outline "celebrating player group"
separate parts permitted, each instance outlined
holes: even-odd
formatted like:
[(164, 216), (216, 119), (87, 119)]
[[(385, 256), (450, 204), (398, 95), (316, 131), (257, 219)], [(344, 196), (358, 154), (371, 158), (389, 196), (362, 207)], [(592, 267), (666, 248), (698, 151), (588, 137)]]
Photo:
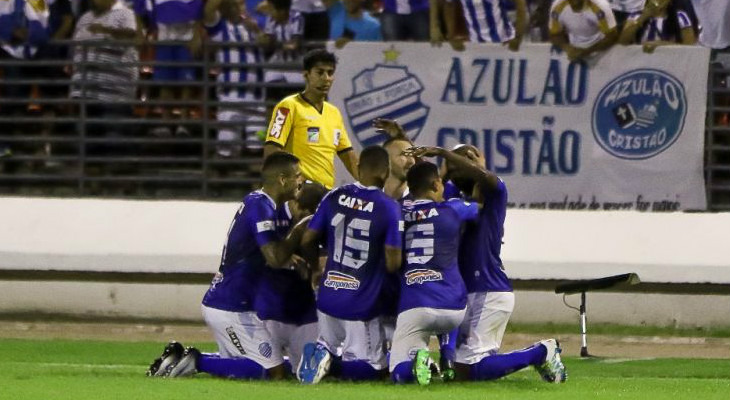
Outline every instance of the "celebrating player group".
[[(428, 384), (435, 380), (493, 380), (532, 365), (544, 381), (559, 383), (567, 378), (556, 339), (548, 339), (516, 352), (498, 353), (514, 303), (512, 288), (500, 258), (508, 190), (503, 181), (486, 169), (482, 154), (470, 144), (449, 149), (413, 146), (403, 128), (395, 120), (375, 119), (374, 126), (386, 138), (384, 145), (367, 147), (357, 156), (351, 146), (338, 109), (325, 101), (333, 80), (336, 61), (332, 54), (320, 49), (306, 55), (304, 61), (305, 91), (286, 98), (276, 107), (269, 128), (262, 171), (262, 188), (245, 196), (231, 224), (219, 268), (202, 302), (202, 314), (218, 345), (218, 353), (207, 354), (171, 341), (146, 372), (153, 377), (182, 377), (201, 372), (222, 377), (246, 379), (284, 379), (294, 375), (301, 383), (316, 384), (326, 376), (349, 381), (380, 380), (389, 376), (393, 382)], [(337, 153), (357, 182), (329, 190), (334, 181), (333, 160)], [(437, 336), (440, 349), (439, 363), (432, 360), (429, 342)], [(426, 159), (442, 157), (442, 170)]]

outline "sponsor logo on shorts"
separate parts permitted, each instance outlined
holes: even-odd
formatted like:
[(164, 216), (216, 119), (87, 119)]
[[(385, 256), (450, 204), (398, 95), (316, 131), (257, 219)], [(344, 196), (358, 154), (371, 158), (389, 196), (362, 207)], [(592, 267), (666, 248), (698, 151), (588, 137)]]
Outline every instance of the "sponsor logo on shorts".
[(277, 139), (281, 137), (283, 127), (284, 127), (287, 118), (290, 111), (288, 108), (281, 107), (276, 110), (276, 113), (272, 127), (269, 133), (270, 136)]
[(273, 352), (272, 347), (268, 342), (263, 342), (265, 343), (261, 343), (258, 347), (259, 352), (263, 357), (267, 358), (271, 358)]
[(340, 272), (332, 271), (327, 272), (327, 277), (324, 282), (324, 286), (331, 288), (335, 290), (341, 289), (352, 290), (358, 290), (361, 282), (354, 277)]
[(600, 92), (594, 104), (592, 116), (592, 129), (595, 140), (606, 152), (618, 158), (630, 160), (642, 160), (656, 156), (673, 145), (682, 133), (687, 112), (687, 100), (684, 86), (677, 78), (663, 71), (651, 69), (637, 69), (621, 75), (609, 82)]
[(426, 282), (430, 282), (443, 280), (443, 277), (441, 273), (433, 270), (427, 269), (415, 269), (410, 271), (405, 274), (406, 282), (407, 285), (422, 284)]
[(245, 355), (246, 353), (233, 327), (228, 326), (225, 330), (231, 340), (232, 344), (238, 349), (241, 354), (241, 355)]
[(307, 130), (307, 138), (309, 143), (318, 143), (319, 141), (319, 137), (320, 129), (317, 127), (309, 127)]

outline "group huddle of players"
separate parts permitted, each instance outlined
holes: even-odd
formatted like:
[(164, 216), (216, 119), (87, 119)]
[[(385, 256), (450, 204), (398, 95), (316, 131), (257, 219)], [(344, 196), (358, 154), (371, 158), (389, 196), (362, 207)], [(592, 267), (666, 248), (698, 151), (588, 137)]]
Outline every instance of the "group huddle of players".
[[(149, 376), (178, 377), (202, 372), (221, 377), (248, 379), (282, 379), (293, 375), (303, 383), (316, 384), (325, 376), (354, 381), (379, 380), (389, 375), (394, 382), (428, 384), (434, 377), (443, 380), (492, 380), (532, 365), (546, 382), (563, 382), (567, 378), (556, 339), (547, 339), (513, 353), (497, 353), (515, 302), (511, 284), (503, 269), (500, 253), (508, 192), (503, 181), (484, 168), (484, 159), (475, 147), (463, 144), (450, 151), (436, 147), (415, 147), (404, 137), (393, 137), (381, 146), (366, 147), (359, 156), (358, 181), (328, 191), (320, 184), (303, 181), (298, 158), (286, 152), (275, 152), (265, 159), (262, 171), (263, 187), (245, 197), (230, 226), (220, 268), (202, 302), (202, 313), (218, 344), (218, 353), (207, 354), (171, 341), (147, 372)], [(435, 363), (428, 348), (432, 335), (439, 338), (440, 361)], [(424, 158), (442, 157), (444, 171)]]

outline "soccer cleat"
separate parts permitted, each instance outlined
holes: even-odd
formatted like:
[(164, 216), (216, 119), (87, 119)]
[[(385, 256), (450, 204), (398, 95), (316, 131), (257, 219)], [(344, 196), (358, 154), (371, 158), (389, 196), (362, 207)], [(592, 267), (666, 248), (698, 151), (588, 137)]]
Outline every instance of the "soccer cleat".
[(200, 351), (193, 347), (187, 347), (179, 361), (172, 367), (166, 377), (170, 378), (191, 376), (198, 372), (197, 367), (199, 358), (201, 354)]
[(146, 376), (151, 377), (155, 375), (159, 369), (159, 367), (162, 361), (162, 359), (158, 357), (152, 363), (146, 372)]
[(297, 372), (297, 376), (300, 382), (307, 384), (317, 384), (329, 371), (332, 360), (332, 358), (328, 350), (320, 344), (308, 343), (304, 346)]
[(559, 345), (559, 342), (555, 339), (549, 339), (538, 342), (538, 344), (544, 346), (547, 351), (545, 362), (539, 366), (536, 366), (535, 368), (543, 380), (550, 383), (563, 383), (567, 378), (567, 373), (564, 365), (561, 360), (560, 354), (562, 350)]
[(441, 358), (440, 361), (441, 378), (443, 382), (447, 382), (455, 380), (455, 375), (454, 362), (445, 358)]
[(165, 377), (181, 358), (184, 352), (183, 346), (179, 343), (175, 341), (172, 341), (167, 344), (158, 360), (154, 361), (147, 372), (148, 376), (161, 377)]
[(413, 374), (417, 381), (419, 385), (426, 385), (430, 384), (432, 376), (432, 365), (436, 365), (431, 360), (429, 351), (426, 349), (419, 349), (416, 354), (413, 361)]

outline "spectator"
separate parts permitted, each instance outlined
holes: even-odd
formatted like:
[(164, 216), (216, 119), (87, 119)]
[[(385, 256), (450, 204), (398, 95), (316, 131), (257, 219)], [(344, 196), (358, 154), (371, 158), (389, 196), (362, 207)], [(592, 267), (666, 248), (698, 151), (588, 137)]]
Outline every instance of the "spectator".
[(658, 45), (682, 43), (680, 44), (691, 45), (697, 41), (691, 19), (688, 13), (671, 0), (648, 0), (643, 11), (639, 14), (630, 16), (623, 28), (619, 41), (622, 44), (640, 43), (644, 45), (644, 51), (653, 52)]
[(372, 16), (369, 12), (364, 10), (364, 0), (328, 0), (328, 11), (330, 23), (330, 39), (335, 41), (335, 47), (341, 48), (351, 41), (379, 41), (383, 40), (380, 23), (377, 19)]
[[(203, 9), (203, 0), (136, 0), (135, 7), (135, 12), (150, 25), (146, 28), (148, 32), (156, 32), (156, 39), (160, 42), (170, 41), (187, 42), (187, 45), (167, 44), (158, 44), (155, 49), (155, 61), (161, 63), (188, 63), (193, 61), (200, 51), (201, 46), (200, 25)], [(196, 69), (189, 66), (175, 66), (155, 65), (154, 70), (153, 80), (160, 82), (190, 82), (196, 80)], [(160, 88), (159, 98), (163, 101), (169, 101), (174, 100), (175, 88), (163, 84)], [(193, 88), (189, 86), (183, 86), (180, 91), (179, 99), (185, 101), (192, 100)], [(152, 129), (151, 133), (156, 136), (169, 136), (173, 133), (169, 126), (162, 126)], [(190, 132), (183, 124), (176, 127), (175, 134), (179, 136), (187, 136)], [(162, 107), (162, 117), (163, 121), (169, 121), (171, 116), (171, 107)], [(181, 114), (182, 119), (189, 119), (189, 107), (182, 107)]]
[[(509, 20), (507, 14), (508, 2), (501, 0), (461, 0), (465, 21), (469, 31), (469, 38), (470, 42), (487, 43), (501, 43), (507, 45), (512, 52), (518, 50), (527, 27), (527, 9), (526, 0), (512, 0), (516, 10), (516, 20), (514, 24)], [(446, 27), (446, 38), (456, 50), (463, 50), (463, 45), (456, 35), (457, 5), (454, 0), (446, 0), (443, 6), (443, 17)], [(443, 33), (440, 27), (441, 13), (437, 0), (431, 0), (431, 7), (430, 30), (432, 43), (440, 43), (443, 39)]]
[[(49, 11), (44, 1), (5, 0), (0, 2), (0, 61), (28, 60), (33, 58), (38, 50), (38, 46), (46, 42), (48, 38), (47, 32)], [(3, 65), (4, 81), (8, 81), (33, 79), (36, 75), (35, 69), (14, 65)], [(6, 83), (0, 88), (3, 97), (10, 98), (16, 100), (29, 99), (31, 86), (27, 84), (18, 84)], [(27, 105), (20, 103), (11, 103), (3, 102), (1, 110), (2, 117), (23, 115)], [(0, 123), (0, 132), (12, 132), (15, 127), (13, 123)], [(11, 149), (6, 145), (0, 143), (0, 157), (11, 155)]]
[(204, 23), (211, 41), (227, 45), (216, 50), (216, 62), (222, 65), (222, 69), (217, 78), (218, 83), (217, 92), (218, 101), (232, 104), (218, 106), (217, 120), (224, 123), (237, 122), (241, 124), (237, 126), (221, 126), (218, 130), (216, 153), (223, 158), (237, 157), (241, 150), (241, 144), (231, 142), (241, 141), (243, 130), (246, 134), (246, 148), (262, 148), (256, 133), (266, 129), (265, 107), (254, 104), (264, 101), (263, 88), (226, 87), (220, 84), (242, 84), (254, 82), (259, 83), (263, 82), (263, 72), (260, 68), (232, 67), (225, 64), (232, 63), (260, 63), (263, 58), (259, 49), (255, 45), (258, 26), (255, 20), (242, 17), (242, 5), (240, 0), (207, 0), (204, 10)]
[[(108, 119), (111, 123), (88, 125), (88, 133), (92, 136), (105, 136), (113, 138), (124, 137), (127, 132), (126, 125), (113, 122), (119, 119), (132, 117), (132, 109), (128, 102), (135, 99), (138, 68), (133, 64), (139, 61), (136, 48), (132, 45), (109, 43), (114, 41), (127, 42), (135, 39), (137, 34), (137, 25), (134, 12), (122, 3), (115, 0), (91, 0), (91, 9), (82, 16), (77, 23), (73, 39), (78, 42), (96, 41), (103, 40), (103, 43), (77, 46), (73, 49), (73, 68), (71, 97), (93, 100), (86, 105), (86, 114), (91, 118)], [(102, 146), (91, 147), (87, 153), (107, 153), (111, 151), (111, 146)], [(125, 149), (119, 153), (128, 153)], [(95, 65), (85, 65), (92, 62)]]
[(614, 14), (616, 21), (618, 30), (620, 33), (625, 23), (630, 16), (641, 14), (644, 9), (645, 4), (647, 0), (607, 0)]
[(564, 50), (571, 61), (583, 60), (596, 53), (607, 50), (616, 43), (618, 36), (615, 19), (611, 9), (605, 0), (556, 0), (551, 8), (550, 19), (550, 39), (553, 44)]
[[(50, 0), (46, 2), (49, 7), (48, 34), (54, 40), (66, 40), (72, 37), (74, 25), (74, 19), (70, 0)], [(68, 58), (68, 50), (66, 45), (52, 44), (45, 44), (40, 47), (36, 59), (41, 60), (49, 60), (57, 62)], [(41, 99), (55, 99), (67, 97), (69, 89), (67, 85), (51, 84), (40, 85), (39, 90)], [(68, 78), (61, 65), (50, 65), (37, 67), (38, 76), (44, 79), (66, 80)], [(58, 106), (52, 104), (42, 106), (44, 121), (55, 118)], [(53, 128), (53, 122), (44, 122), (41, 131), (42, 136), (49, 136)], [(48, 158), (52, 155), (52, 143), (45, 143), (41, 153)], [(47, 160), (45, 165), (50, 167), (57, 164)]]
[[(272, 52), (269, 62), (278, 63), (284, 63), (301, 64), (301, 42), (304, 29), (304, 22), (301, 13), (291, 10), (292, 0), (268, 0), (271, 6), (270, 14), (267, 18), (264, 33), (258, 41)], [(301, 71), (293, 72), (278, 70), (267, 70), (265, 77), (266, 82), (280, 82), (299, 83), (303, 85), (304, 81)]]
[(329, 37), (329, 17), (325, 6), (323, 0), (292, 0), (292, 10), (300, 12), (304, 20), (304, 26), (303, 37), (305, 41), (326, 41)]
[(381, 25), (383, 38), (387, 41), (428, 41), (430, 37), (429, 30), (430, 21), (429, 12), (429, 0), (384, 0), (383, 5), (383, 11), (381, 15)]
[(730, 1), (704, 0), (691, 0), (700, 25), (699, 43), (706, 47), (718, 50), (730, 47)]

